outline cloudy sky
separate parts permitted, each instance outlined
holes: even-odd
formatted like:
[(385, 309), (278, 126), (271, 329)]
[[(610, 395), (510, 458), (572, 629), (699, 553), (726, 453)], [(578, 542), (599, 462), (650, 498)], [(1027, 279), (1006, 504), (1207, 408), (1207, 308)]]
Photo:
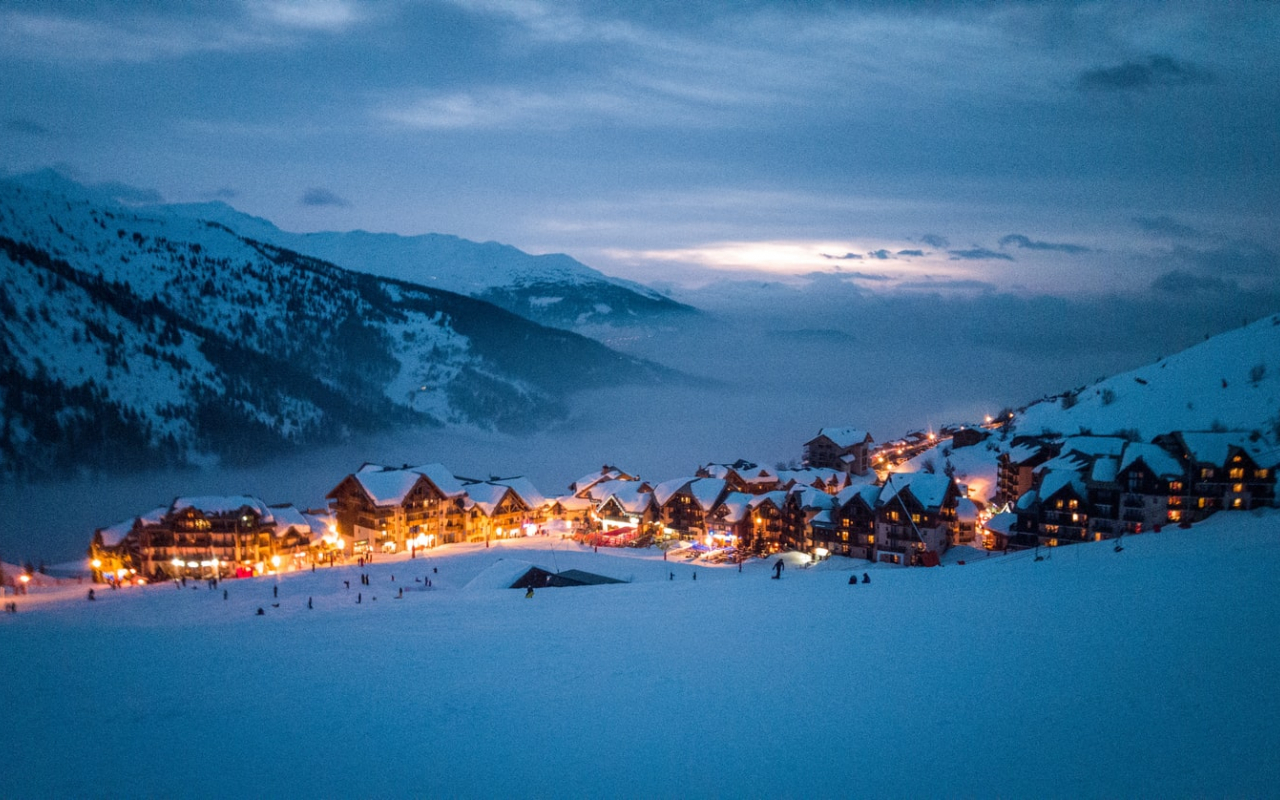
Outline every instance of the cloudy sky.
[(566, 252), (608, 272), (655, 283), (700, 283), (710, 275), (779, 277), (829, 272), (866, 291), (1162, 292), (1213, 295), (1276, 290), (1280, 191), (1280, 3), (900, 3), (509, 0), (280, 0), (214, 3), (6, 1), (0, 13), (0, 170), (11, 173), (52, 166), (83, 182), (127, 184), (136, 200), (223, 200), (291, 230), (352, 229), (445, 233), (510, 243), (532, 252)]

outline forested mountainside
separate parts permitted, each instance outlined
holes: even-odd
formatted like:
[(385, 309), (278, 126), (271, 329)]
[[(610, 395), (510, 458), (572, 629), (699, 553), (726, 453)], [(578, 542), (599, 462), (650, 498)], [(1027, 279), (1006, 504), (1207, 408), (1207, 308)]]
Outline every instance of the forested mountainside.
[(46, 175), (44, 181), (0, 180), (0, 473), (39, 478), (79, 469), (128, 470), (166, 465), (259, 460), (286, 449), (404, 425), (470, 425), (505, 431), (529, 430), (564, 415), (567, 392), (617, 382), (667, 380), (674, 374), (567, 331), (547, 328), (478, 299), (361, 273), (241, 235), (222, 223), (143, 213), (79, 191), (77, 185)]

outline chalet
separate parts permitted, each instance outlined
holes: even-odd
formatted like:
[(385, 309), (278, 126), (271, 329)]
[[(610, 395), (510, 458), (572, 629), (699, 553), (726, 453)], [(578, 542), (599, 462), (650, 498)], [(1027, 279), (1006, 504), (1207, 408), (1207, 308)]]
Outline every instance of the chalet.
[(135, 520), (130, 536), (136, 536), (139, 562), (138, 571), (150, 579), (223, 576), (244, 570), (262, 571), (262, 563), (278, 553), (275, 538), (275, 521), (270, 508), (258, 498), (247, 496), (198, 496), (177, 498), (170, 505), (144, 515)]
[(812, 487), (798, 487), (788, 494), (788, 502), (784, 509), (784, 517), (791, 522), (784, 530), (783, 537), (784, 544), (819, 555), (826, 555), (842, 552), (837, 544), (840, 540), (839, 522), (835, 512), (837, 505), (836, 496)]
[(511, 486), (504, 483), (483, 481), (465, 483), (466, 537), (467, 542), (489, 542), (494, 539), (502, 539), (525, 535), (525, 526), (533, 524), (534, 507), (528, 502)]
[(727, 491), (726, 482), (721, 478), (676, 478), (654, 487), (653, 497), (660, 511), (664, 535), (688, 539), (701, 539), (708, 535), (706, 516), (723, 497)]
[(751, 494), (761, 494), (781, 488), (778, 472), (741, 459), (730, 464), (709, 463), (699, 468), (695, 474), (701, 478), (716, 478), (725, 480), (730, 491)]
[(997, 461), (998, 467), (997, 490), (993, 499), (998, 504), (1012, 503), (1033, 488), (1035, 470), (1049, 460), (1057, 456), (1061, 448), (1060, 444), (1041, 437), (1019, 436), (1014, 438), (1010, 450), (999, 455)]
[(89, 553), (92, 580), (97, 583), (129, 580), (131, 575), (136, 575), (141, 563), (141, 557), (137, 532), (138, 518), (134, 517), (111, 526), (96, 529), (90, 544)]
[(439, 464), (398, 468), (367, 464), (348, 476), (328, 494), (338, 534), (345, 542), (348, 555), (376, 551), (386, 552), (465, 541), (467, 537), (468, 508), (465, 489), (453, 474)]
[(804, 444), (803, 461), (806, 466), (831, 469), (854, 475), (864, 475), (871, 469), (871, 448), (875, 440), (866, 431), (855, 428), (845, 427), (841, 428), (822, 428), (816, 437)]
[(981, 516), (984, 506), (980, 501), (972, 499), (960, 491), (956, 506), (956, 520), (954, 529), (952, 533), (951, 544), (955, 545), (978, 546), (981, 529)]
[(928, 473), (896, 473), (888, 476), (877, 499), (876, 530), (876, 557), (879, 562), (907, 565), (936, 565), (940, 556), (947, 548), (951, 531), (954, 527), (958, 492), (955, 482), (947, 476)]
[[(820, 467), (807, 467), (797, 470), (781, 470), (777, 472), (778, 484), (777, 488), (786, 491), (801, 487), (814, 488), (833, 495), (855, 482), (850, 474), (836, 469)], [(874, 473), (863, 480), (874, 480)]]
[(1188, 501), (1184, 507), (1184, 517), (1191, 521), (1202, 519), (1216, 510), (1248, 510), (1275, 504), (1276, 467), (1280, 465), (1280, 453), (1268, 447), (1261, 441), (1253, 441), (1247, 432), (1176, 432), (1155, 438), (1155, 443), (1169, 450), (1173, 457), (1183, 464)]
[(741, 546), (746, 551), (762, 555), (778, 551), (782, 546), (787, 522), (784, 512), (789, 493), (778, 490), (753, 496), (748, 502), (749, 517), (748, 528), (741, 541)]
[(639, 476), (627, 472), (617, 467), (605, 464), (598, 472), (587, 474), (570, 484), (569, 489), (574, 496), (587, 497), (590, 489), (597, 484), (603, 481), (624, 480), (638, 480)]
[(644, 481), (624, 481), (613, 487), (596, 508), (595, 512), (603, 531), (607, 531), (630, 527), (635, 528), (640, 536), (651, 534), (661, 517), (660, 510), (654, 499), (652, 488)]
[(881, 490), (881, 486), (865, 484), (848, 487), (835, 496), (836, 504), (834, 512), (837, 523), (836, 533), (839, 541), (825, 545), (830, 550), (850, 557), (874, 560), (876, 540), (876, 510)]
[(727, 491), (706, 516), (707, 532), (713, 546), (738, 546), (751, 540), (752, 509), (751, 503), (755, 495), (739, 491)]

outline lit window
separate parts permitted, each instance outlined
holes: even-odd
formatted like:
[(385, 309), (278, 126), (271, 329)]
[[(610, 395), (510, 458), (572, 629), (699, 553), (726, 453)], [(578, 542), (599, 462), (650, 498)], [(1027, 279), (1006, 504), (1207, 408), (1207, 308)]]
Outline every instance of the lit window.
[(1255, 471), (1256, 477), (1260, 479), (1264, 479), (1268, 478), (1270, 473), (1268, 469), (1259, 469)]
[(1168, 513), (1168, 520), (1171, 522), (1177, 522), (1181, 520), (1181, 511), (1177, 510), (1170, 510)]
[(1073, 510), (1078, 507), (1078, 500), (1072, 499), (1069, 503), (1069, 508)]
[(1242, 498), (1235, 498), (1232, 503), (1232, 509), (1239, 509), (1243, 507), (1243, 503)]

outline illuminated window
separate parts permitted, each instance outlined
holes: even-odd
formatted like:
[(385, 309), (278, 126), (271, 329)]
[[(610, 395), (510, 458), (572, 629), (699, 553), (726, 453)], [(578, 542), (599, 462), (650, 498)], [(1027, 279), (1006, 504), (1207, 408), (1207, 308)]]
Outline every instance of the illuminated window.
[(1183, 488), (1182, 482), (1178, 481), (1171, 481), (1169, 484), (1169, 488), (1171, 492), (1181, 492)]
[(1260, 479), (1264, 479), (1268, 478), (1270, 473), (1268, 469), (1259, 469), (1255, 471), (1255, 476)]
[(1177, 522), (1181, 520), (1181, 510), (1170, 510), (1168, 513), (1168, 520), (1171, 522)]
[(1069, 508), (1073, 510), (1078, 508), (1078, 500), (1072, 499), (1069, 503)]
[(1207, 507), (1209, 504), (1209, 499), (1202, 497), (1198, 499), (1198, 504), (1197, 502), (1198, 507), (1202, 509)]
[(1214, 471), (1212, 468), (1202, 468), (1200, 471), (1200, 478), (1205, 479), (1213, 477)]
[(1230, 479), (1235, 480), (1239, 480), (1243, 479), (1244, 475), (1244, 469), (1241, 467), (1234, 467), (1229, 471), (1229, 475)]
[(1060, 498), (1056, 503), (1055, 507), (1058, 509), (1062, 509), (1064, 506), (1063, 502)]
[(1237, 483), (1233, 485), (1232, 491), (1235, 493), (1241, 493), (1244, 491), (1244, 487), (1242, 483)]
[(1076, 513), (1072, 513), (1071, 518), (1073, 523), (1079, 523), (1081, 514)]
[(1232, 502), (1232, 509), (1239, 509), (1243, 507), (1243, 503), (1242, 498), (1235, 498)]

